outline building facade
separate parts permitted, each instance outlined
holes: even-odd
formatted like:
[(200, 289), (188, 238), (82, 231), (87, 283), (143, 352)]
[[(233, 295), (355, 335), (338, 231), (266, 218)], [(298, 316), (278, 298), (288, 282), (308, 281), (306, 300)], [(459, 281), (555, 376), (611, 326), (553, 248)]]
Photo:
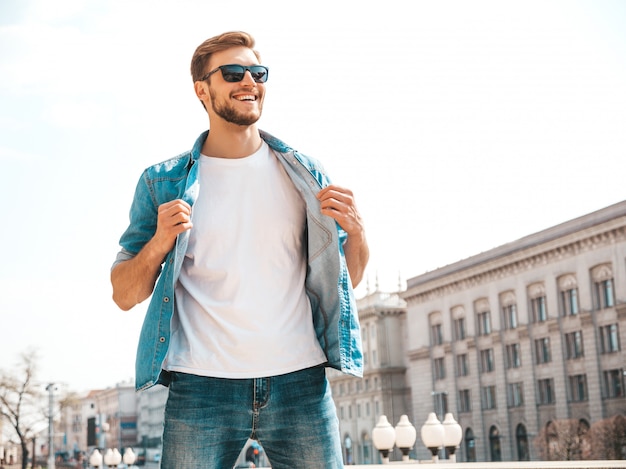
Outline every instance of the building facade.
[(379, 464), (380, 457), (371, 440), (371, 432), (381, 415), (386, 415), (394, 426), (403, 414), (411, 415), (410, 408), (410, 390), (407, 385), (406, 322), (406, 303), (397, 293), (383, 293), (378, 290), (357, 301), (364, 354), (364, 378), (355, 378), (328, 368), (327, 372), (338, 414), (345, 464)]
[[(457, 455), (459, 461), (533, 460), (541, 458), (533, 441), (552, 421), (575, 418), (583, 428), (605, 418), (626, 413), (624, 382), (626, 326), (626, 201), (614, 205), (480, 254), (410, 279), (402, 296), (407, 301), (408, 357), (412, 406), (418, 419), (434, 411), (440, 416), (451, 411), (462, 427), (464, 440)], [(422, 447), (419, 457), (428, 458), (428, 452)]]

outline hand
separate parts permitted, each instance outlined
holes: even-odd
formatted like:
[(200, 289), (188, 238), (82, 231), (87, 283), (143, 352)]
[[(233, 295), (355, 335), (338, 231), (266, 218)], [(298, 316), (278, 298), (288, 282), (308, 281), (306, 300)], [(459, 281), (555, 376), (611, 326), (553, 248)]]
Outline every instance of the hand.
[(363, 222), (360, 214), (356, 206), (353, 194), (350, 190), (334, 185), (330, 185), (318, 192), (317, 197), (321, 205), (321, 213), (334, 219), (348, 235), (348, 239), (344, 245), (344, 252), (353, 287), (356, 287), (362, 279), (364, 271), (369, 259), (369, 250), (365, 234)]
[(321, 205), (321, 213), (334, 219), (349, 236), (360, 234), (364, 231), (363, 222), (359, 212), (356, 206), (353, 194), (351, 190), (335, 185), (330, 185), (318, 192), (317, 197)]
[(162, 204), (158, 208), (157, 228), (155, 234), (151, 241), (154, 249), (160, 252), (165, 256), (173, 248), (176, 238), (179, 234), (192, 228), (191, 215), (191, 206), (186, 202), (180, 199), (178, 199)]

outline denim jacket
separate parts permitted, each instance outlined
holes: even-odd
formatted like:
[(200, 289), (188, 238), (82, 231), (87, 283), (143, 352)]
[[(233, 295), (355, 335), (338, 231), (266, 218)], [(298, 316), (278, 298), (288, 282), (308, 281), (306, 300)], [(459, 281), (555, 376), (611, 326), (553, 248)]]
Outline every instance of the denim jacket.
[[(322, 215), (316, 195), (319, 190), (331, 183), (319, 162), (296, 151), (278, 139), (262, 131), (260, 135), (276, 153), (290, 178), (303, 197), (307, 207), (307, 254), (308, 266), (305, 286), (312, 308), (313, 322), (318, 340), (327, 358), (327, 366), (355, 376), (362, 376), (362, 355), (360, 331), (355, 299), (343, 249), (347, 235), (332, 218)], [(198, 194), (198, 160), (209, 131), (205, 131), (196, 141), (192, 150), (146, 169), (139, 180), (130, 212), (130, 223), (120, 240), (121, 250), (117, 256), (116, 263), (132, 259), (152, 237), (156, 231), (158, 206), (175, 199), (182, 199), (193, 206)], [(169, 381), (168, 373), (162, 370), (170, 341), (171, 322), (175, 307), (174, 292), (189, 240), (189, 230), (179, 235), (172, 251), (165, 258), (146, 313), (140, 335), (136, 360), (136, 386), (138, 390), (150, 387), (157, 383), (167, 385)]]

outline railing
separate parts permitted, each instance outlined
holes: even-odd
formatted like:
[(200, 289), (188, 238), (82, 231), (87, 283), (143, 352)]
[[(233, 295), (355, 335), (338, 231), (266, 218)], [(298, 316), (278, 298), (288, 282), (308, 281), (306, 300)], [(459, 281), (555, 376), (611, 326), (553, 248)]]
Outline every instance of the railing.
[(408, 469), (424, 469), (425, 466), (432, 465), (434, 469), (476, 469), (570, 469), (574, 468), (597, 469), (626, 468), (626, 460), (616, 461), (530, 461), (519, 462), (517, 461), (499, 462), (491, 462), (455, 463), (440, 461), (436, 464), (429, 460), (424, 461), (411, 461), (407, 462), (397, 461), (392, 461), (388, 464), (380, 465), (366, 465), (346, 466), (346, 469), (358, 469), (389, 468), (389, 466), (398, 466)]

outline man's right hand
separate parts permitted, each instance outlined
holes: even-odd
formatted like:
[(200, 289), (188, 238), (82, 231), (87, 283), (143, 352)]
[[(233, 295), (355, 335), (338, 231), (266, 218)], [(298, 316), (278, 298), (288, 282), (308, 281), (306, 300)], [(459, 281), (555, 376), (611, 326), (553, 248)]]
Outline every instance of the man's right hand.
[(113, 300), (122, 310), (128, 310), (149, 297), (152, 293), (157, 278), (159, 274), (161, 265), (167, 255), (173, 248), (178, 235), (192, 228), (191, 215), (191, 206), (183, 200), (177, 199), (163, 204), (158, 207), (157, 229), (154, 235), (135, 257), (116, 265), (111, 272), (111, 281), (113, 289)]
[(186, 202), (180, 199), (177, 199), (163, 204), (158, 207), (157, 228), (155, 234), (149, 243), (155, 251), (162, 254), (162, 259), (173, 249), (176, 238), (179, 234), (192, 228), (191, 215), (191, 206)]

